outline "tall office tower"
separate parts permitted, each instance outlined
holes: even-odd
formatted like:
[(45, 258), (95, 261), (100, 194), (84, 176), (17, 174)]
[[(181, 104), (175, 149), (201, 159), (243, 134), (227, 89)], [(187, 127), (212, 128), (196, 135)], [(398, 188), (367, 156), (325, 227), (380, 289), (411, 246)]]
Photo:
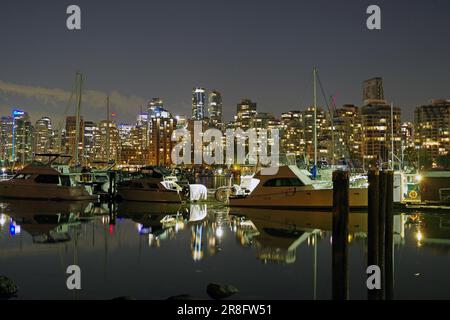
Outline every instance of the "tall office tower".
[[(83, 163), (84, 149), (84, 121), (82, 117), (80, 117), (79, 131), (78, 138), (77, 142), (77, 135), (76, 131), (77, 125), (76, 116), (66, 116), (65, 137), (64, 142), (65, 150), (66, 154), (72, 156), (71, 163), (78, 164)], [(76, 148), (78, 148), (78, 159), (75, 159)]]
[[(377, 166), (389, 167), (389, 164), (392, 158), (392, 146), (394, 146), (394, 162), (396, 162), (401, 153), (401, 111), (399, 107), (393, 107), (391, 111), (391, 105), (383, 104), (370, 104), (362, 107), (361, 112), (361, 120), (363, 136), (362, 138), (363, 144), (363, 159), (366, 165), (370, 167)], [(392, 111), (393, 118), (390, 116)]]
[(381, 77), (376, 77), (371, 79), (370, 79), (363, 82), (363, 103), (364, 105), (382, 103), (381, 101), (384, 101), (384, 97), (383, 80)]
[(101, 120), (98, 125), (98, 132), (95, 143), (97, 151), (95, 155), (95, 160), (105, 162), (116, 162), (120, 159), (119, 150), (119, 134), (117, 126), (114, 120)]
[(173, 144), (171, 138), (173, 130), (176, 128), (176, 119), (166, 110), (161, 106), (153, 108), (149, 113), (148, 124), (148, 155), (147, 162), (151, 165), (172, 165), (171, 154)]
[(52, 127), (51, 119), (48, 117), (44, 117), (36, 121), (35, 125), (34, 136), (34, 153), (37, 154), (51, 153), (55, 153), (56, 141), (56, 137), (55, 132)]
[(410, 122), (403, 122), (401, 127), (402, 141), (402, 146), (404, 149), (407, 148), (414, 148), (415, 146), (415, 131), (414, 124)]
[(361, 122), (360, 111), (358, 107), (353, 105), (344, 105), (341, 107), (334, 110), (332, 139), (334, 143), (334, 159), (337, 164), (339, 160), (343, 160), (347, 163), (350, 163), (354, 166), (360, 166), (362, 163), (362, 139)]
[(282, 153), (289, 154), (293, 154), (297, 157), (303, 156), (305, 151), (305, 144), (303, 126), (303, 113), (300, 111), (290, 111), (281, 114), (281, 122), (282, 130), (280, 133), (280, 149)]
[(94, 162), (97, 151), (95, 147), (95, 139), (97, 134), (98, 128), (97, 124), (95, 122), (89, 121), (85, 121), (84, 124), (84, 159), (83, 164), (88, 166), (92, 164)]
[(12, 151), (13, 141), (13, 134), (14, 118), (11, 116), (4, 116), (0, 118), (0, 166), (8, 166), (12, 163), (13, 157)]
[(24, 166), (29, 163), (33, 160), (33, 127), (31, 123), (29, 115), (25, 112), (15, 109), (17, 110), (13, 110), (12, 114), (14, 122), (13, 129), (12, 151), (13, 157), (13, 161), (15, 165)]
[[(331, 160), (331, 132), (330, 117), (329, 113), (324, 111), (321, 107), (317, 107), (316, 117), (317, 139), (317, 159), (321, 161), (327, 161)], [(314, 111), (314, 107), (312, 106), (306, 109), (303, 113), (303, 127), (306, 150), (306, 154), (310, 162), (313, 162), (314, 156)]]
[(212, 91), (209, 95), (209, 104), (208, 111), (210, 119), (210, 125), (215, 128), (222, 129), (223, 129), (223, 124), (222, 111), (223, 107), (222, 102), (222, 97), (220, 92), (216, 91)]
[(239, 128), (245, 131), (246, 130), (253, 127), (254, 125), (254, 119), (257, 113), (257, 103), (253, 102), (249, 99), (243, 99), (237, 106), (237, 112), (235, 118), (235, 124), (236, 128)]
[(438, 157), (446, 155), (450, 152), (450, 100), (433, 100), (431, 104), (417, 107), (415, 113), (416, 144), (420, 149), (425, 150), (430, 157), (435, 162)]
[(194, 88), (192, 92), (192, 119), (195, 120), (204, 120), (206, 117), (206, 90), (203, 88)]

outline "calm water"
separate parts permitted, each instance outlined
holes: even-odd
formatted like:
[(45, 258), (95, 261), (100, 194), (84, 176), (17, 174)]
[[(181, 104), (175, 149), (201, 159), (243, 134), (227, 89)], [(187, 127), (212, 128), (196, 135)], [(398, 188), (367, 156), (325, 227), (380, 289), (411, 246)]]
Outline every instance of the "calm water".
[[(207, 299), (206, 286), (212, 281), (236, 286), (240, 291), (235, 298), (278, 299), (329, 299), (331, 288), (331, 247), (330, 243), (331, 215), (325, 212), (300, 212), (246, 209), (236, 210), (213, 204), (187, 206), (132, 203), (121, 203), (116, 208), (96, 207), (86, 203), (64, 203), (28, 201), (12, 201), (0, 203), (0, 274), (12, 278), (20, 288), (18, 299), (108, 299), (120, 296), (130, 296), (140, 299), (163, 299), (173, 295), (188, 294), (196, 298)], [(450, 298), (450, 215), (421, 213), (414, 215), (398, 214), (395, 219), (395, 298)], [(354, 212), (350, 218), (349, 256), (350, 298), (355, 299), (366, 299), (365, 277), (367, 214)], [(66, 267), (73, 264), (80, 265), (82, 272), (82, 290), (76, 293), (66, 290)]]

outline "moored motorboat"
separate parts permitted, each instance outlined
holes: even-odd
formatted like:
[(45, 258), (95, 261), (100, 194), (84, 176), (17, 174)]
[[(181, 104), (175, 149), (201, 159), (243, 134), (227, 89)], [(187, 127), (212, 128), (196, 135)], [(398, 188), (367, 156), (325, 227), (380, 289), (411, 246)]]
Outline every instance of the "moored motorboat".
[(191, 184), (180, 182), (176, 176), (170, 174), (161, 167), (145, 167), (140, 173), (140, 177), (123, 181), (118, 184), (117, 197), (121, 200), (131, 201), (150, 202), (175, 203), (181, 203), (189, 201), (196, 201), (207, 200), (207, 190), (205, 186), (196, 184)]
[[(251, 188), (245, 188), (235, 185), (231, 190), (228, 201), (230, 206), (243, 207), (285, 208), (288, 209), (328, 209), (333, 207), (333, 189), (324, 187), (319, 184), (316, 184), (295, 165), (289, 166), (280, 166), (277, 175), (263, 175), (257, 173), (248, 184)], [(368, 192), (367, 188), (349, 188), (349, 203), (351, 210), (367, 208), (368, 202)]]
[(12, 178), (8, 180), (0, 182), (0, 197), (4, 198), (19, 199), (55, 200), (65, 200), (76, 201), (93, 200), (98, 199), (85, 187), (77, 184), (73, 176), (59, 172), (49, 165), (43, 164), (38, 162), (34, 162), (20, 171)]

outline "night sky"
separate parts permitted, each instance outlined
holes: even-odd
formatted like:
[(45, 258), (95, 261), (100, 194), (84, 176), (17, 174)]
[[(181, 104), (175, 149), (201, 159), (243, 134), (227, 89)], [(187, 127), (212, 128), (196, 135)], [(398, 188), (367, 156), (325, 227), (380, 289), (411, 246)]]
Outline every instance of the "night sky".
[[(191, 91), (196, 85), (218, 90), (223, 93), (225, 118), (230, 120), (241, 98), (250, 98), (258, 103), (258, 110), (272, 112), (279, 116), (281, 112), (303, 108), (312, 103), (312, 67), (317, 66), (327, 95), (336, 93), (338, 106), (346, 103), (361, 104), (362, 80), (377, 76), (384, 77), (385, 97), (403, 108), (403, 120), (413, 120), (413, 107), (427, 103), (433, 98), (450, 98), (450, 0), (417, 1), (407, 0), (285, 1), (228, 0), (190, 1), (183, 0), (145, 1), (59, 0), (51, 1), (2, 0), (0, 6), (0, 115), (9, 114), (11, 107), (17, 105), (30, 113), (34, 120), (43, 115), (59, 118), (65, 117), (67, 91), (71, 90), (77, 69), (85, 75), (86, 100), (82, 112), (85, 118), (96, 120), (104, 117), (104, 95), (111, 93), (112, 109), (117, 112), (119, 122), (133, 122), (140, 107), (153, 97), (162, 97), (171, 113), (191, 115)], [(66, 27), (66, 7), (77, 3), (82, 9), (82, 31), (69, 31)], [(366, 8), (371, 4), (380, 5), (382, 12), (382, 31), (371, 31), (366, 28)]]

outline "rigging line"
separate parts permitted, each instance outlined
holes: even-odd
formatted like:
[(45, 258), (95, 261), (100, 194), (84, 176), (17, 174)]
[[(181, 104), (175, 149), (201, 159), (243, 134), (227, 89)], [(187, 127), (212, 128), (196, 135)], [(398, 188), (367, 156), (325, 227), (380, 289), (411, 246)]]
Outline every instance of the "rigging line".
[[(320, 76), (318, 72), (317, 75), (317, 79), (319, 83), (319, 87), (320, 85), (322, 95), (328, 110), (330, 113), (331, 115), (331, 112), (330, 107), (328, 103), (328, 98), (327, 100), (326, 96), (322, 83), (320, 79)], [(334, 114), (334, 109), (332, 114), (333, 116)]]

